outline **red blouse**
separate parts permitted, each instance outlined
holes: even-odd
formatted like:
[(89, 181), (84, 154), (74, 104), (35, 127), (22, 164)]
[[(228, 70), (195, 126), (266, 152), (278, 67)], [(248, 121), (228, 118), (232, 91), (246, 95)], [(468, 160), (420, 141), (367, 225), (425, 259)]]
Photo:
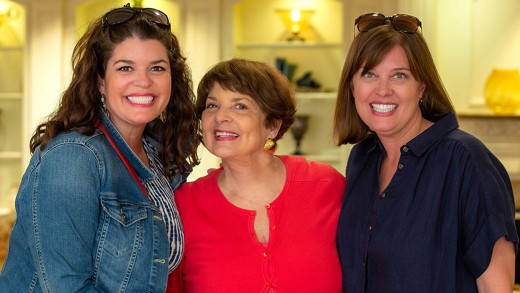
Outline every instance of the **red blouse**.
[[(194, 182), (185, 184), (175, 192), (175, 198), (184, 227), (185, 243), (185, 254), (177, 276), (182, 279), (185, 292), (210, 293), (227, 292), (341, 292), (341, 270), (336, 248), (336, 228), (345, 182), (345, 177), (328, 165), (315, 162), (308, 162), (302, 157), (280, 156), (286, 167), (286, 182), (281, 194), (271, 203), (266, 206), (270, 223), (269, 241), (263, 245), (258, 242), (254, 229), (255, 211), (245, 210), (232, 205), (220, 191), (217, 181), (220, 169)], [(170, 284), (169, 291), (174, 288), (174, 284)]]

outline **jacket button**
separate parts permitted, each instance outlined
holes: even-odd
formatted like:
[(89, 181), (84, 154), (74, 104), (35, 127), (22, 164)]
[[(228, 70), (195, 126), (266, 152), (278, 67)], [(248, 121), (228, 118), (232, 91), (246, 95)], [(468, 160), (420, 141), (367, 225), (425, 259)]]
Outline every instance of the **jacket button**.
[(155, 262), (163, 264), (165, 263), (165, 260), (163, 259), (154, 259)]

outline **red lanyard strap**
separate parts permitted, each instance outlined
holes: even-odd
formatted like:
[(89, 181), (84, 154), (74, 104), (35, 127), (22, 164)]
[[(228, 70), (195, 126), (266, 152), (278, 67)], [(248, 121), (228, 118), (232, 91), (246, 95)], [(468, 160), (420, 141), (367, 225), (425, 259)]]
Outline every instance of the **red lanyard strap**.
[(100, 121), (97, 126), (98, 126), (112, 146), (124, 164), (125, 166), (136, 182), (145, 196), (148, 197), (148, 195), (144, 186), (138, 177), (134, 169), (130, 164), (126, 158), (122, 153), (115, 143), (105, 127)]

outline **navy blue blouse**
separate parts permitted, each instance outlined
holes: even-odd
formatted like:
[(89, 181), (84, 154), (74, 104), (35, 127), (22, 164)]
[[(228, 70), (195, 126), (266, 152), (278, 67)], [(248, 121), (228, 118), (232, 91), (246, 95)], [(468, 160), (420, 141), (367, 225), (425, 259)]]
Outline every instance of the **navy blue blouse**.
[(477, 292), (476, 280), (486, 269), (490, 261), (494, 244), (498, 238), (505, 235), (507, 240), (518, 243), (514, 219), (514, 200), (510, 179), (503, 165), (478, 139), (459, 129), (455, 114), (448, 114), (420, 135), (401, 147), (401, 155), (396, 172), (388, 186), (383, 192), (379, 192), (379, 170), (385, 151), (375, 134), (353, 147), (348, 161), (346, 174), (347, 180), (345, 195), (338, 226), (337, 242), (342, 265), (344, 292)]

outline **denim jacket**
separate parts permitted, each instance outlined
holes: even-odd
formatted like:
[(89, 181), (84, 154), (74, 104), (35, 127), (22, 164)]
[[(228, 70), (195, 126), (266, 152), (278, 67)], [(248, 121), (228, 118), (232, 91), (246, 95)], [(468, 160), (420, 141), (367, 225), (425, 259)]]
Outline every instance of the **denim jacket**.
[[(87, 136), (74, 132), (63, 133), (53, 139), (43, 151), (38, 148), (34, 153), (22, 179), (16, 201), (17, 219), (11, 233), (8, 253), (3, 270), (0, 274), (0, 292), (165, 292), (168, 275), (169, 242), (161, 212), (145, 196), (101, 131), (97, 130), (93, 135)], [(154, 179), (154, 174), (140, 162), (108, 119), (103, 117), (104, 125), (143, 183)], [(187, 179), (178, 173), (171, 183), (174, 190)]]

